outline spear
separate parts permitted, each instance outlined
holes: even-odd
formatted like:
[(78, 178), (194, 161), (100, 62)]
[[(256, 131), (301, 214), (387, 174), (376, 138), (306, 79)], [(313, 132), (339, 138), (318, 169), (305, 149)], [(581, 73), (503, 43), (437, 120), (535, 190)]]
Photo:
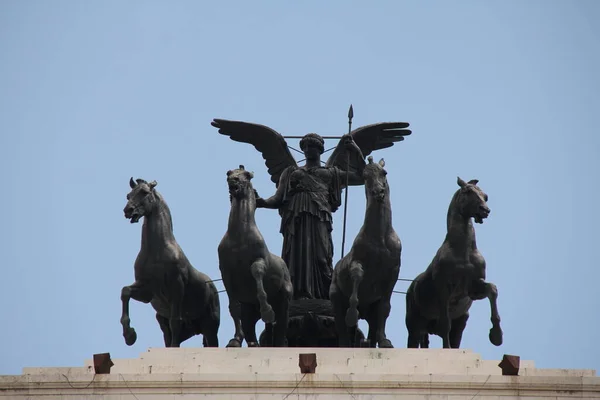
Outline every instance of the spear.
[[(342, 259), (344, 256), (344, 251), (346, 231), (346, 222), (347, 216), (348, 198), (349, 182), (350, 158), (350, 154), (346, 148), (347, 155), (346, 178), (346, 184), (344, 206), (343, 229), (342, 245), (341, 254)], [(351, 130), (353, 115), (353, 107), (351, 103), (348, 113), (348, 134), (351, 134)]]

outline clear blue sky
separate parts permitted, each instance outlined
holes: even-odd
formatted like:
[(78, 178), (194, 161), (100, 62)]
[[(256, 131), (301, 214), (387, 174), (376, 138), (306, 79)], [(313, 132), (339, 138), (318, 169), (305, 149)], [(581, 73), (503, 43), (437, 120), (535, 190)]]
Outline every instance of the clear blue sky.
[[(549, 368), (600, 368), (598, 283), (599, 165), (598, 111), (600, 107), (600, 3), (593, 1), (398, 1), (212, 2), (8, 0), (0, 2), (0, 133), (3, 224), (1, 232), (2, 275), (1, 284), (0, 374), (18, 374), (23, 366), (78, 366), (95, 353), (110, 352), (113, 358), (136, 357), (150, 347), (164, 346), (151, 306), (132, 302), (131, 317), (139, 339), (132, 348), (124, 345), (120, 324), (120, 288), (133, 282), (133, 262), (139, 249), (141, 225), (132, 225), (122, 216), (130, 177), (154, 180), (172, 210), (176, 238), (196, 268), (218, 279), (217, 246), (225, 231), (229, 209), (225, 172), (241, 163), (255, 172), (255, 186), (264, 197), (275, 191), (259, 153), (250, 146), (228, 140), (209, 125), (212, 118), (238, 119), (266, 124), (285, 134), (342, 134), (347, 130), (347, 106), (355, 104), (355, 126), (382, 121), (409, 121), (414, 132), (405, 142), (374, 154), (385, 158), (392, 194), (394, 225), (403, 242), (401, 277), (412, 278), (425, 269), (445, 236), (445, 216), (458, 177), (477, 180), (490, 197), (491, 217), (477, 228), (478, 244), (488, 263), (488, 279), (497, 284), (505, 342), (499, 349), (489, 343), (490, 314), (487, 300), (474, 304), (462, 344), (489, 359), (500, 359), (504, 353), (515, 354)], [(406, 347), (404, 296), (395, 295), (387, 333), (397, 347)], [(272, 251), (280, 252), (279, 218), (273, 210), (258, 210), (256, 219)], [(363, 188), (350, 189), (348, 236), (352, 241), (363, 220), (365, 202)], [(222, 296), (221, 345), (225, 345), (234, 331)], [(335, 213), (334, 240), (338, 259), (343, 212)], [(185, 347), (201, 346), (201, 336), (183, 343)], [(431, 338), (433, 347), (441, 347), (439, 338)], [(400, 281), (395, 290), (405, 290), (407, 285)]]

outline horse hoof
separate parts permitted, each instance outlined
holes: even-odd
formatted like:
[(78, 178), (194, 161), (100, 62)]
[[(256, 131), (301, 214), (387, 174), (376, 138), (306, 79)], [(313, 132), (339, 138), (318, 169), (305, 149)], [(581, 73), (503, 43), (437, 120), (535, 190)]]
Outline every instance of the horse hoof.
[(357, 325), (358, 323), (358, 319), (359, 315), (358, 314), (358, 310), (355, 308), (349, 308), (346, 313), (345, 322), (347, 327), (353, 327)]
[(230, 340), (226, 346), (228, 348), (238, 348), (242, 347), (241, 341), (235, 338), (234, 338)]
[(502, 345), (503, 341), (503, 333), (500, 327), (494, 327), (490, 329), (489, 338), (490, 341), (493, 345), (498, 346)]
[(267, 307), (269, 308), (264, 311), (261, 311), (261, 319), (266, 323), (273, 323), (275, 320), (275, 314), (272, 308), (273, 307)]
[(259, 347), (259, 343), (257, 342), (249, 342), (248, 345), (248, 347)]
[(388, 338), (381, 340), (378, 345), (379, 348), (394, 348), (393, 344), (392, 343)]
[(125, 341), (128, 346), (132, 346), (136, 341), (137, 340), (137, 336), (136, 332), (134, 328), (128, 328), (124, 334), (123, 334)]

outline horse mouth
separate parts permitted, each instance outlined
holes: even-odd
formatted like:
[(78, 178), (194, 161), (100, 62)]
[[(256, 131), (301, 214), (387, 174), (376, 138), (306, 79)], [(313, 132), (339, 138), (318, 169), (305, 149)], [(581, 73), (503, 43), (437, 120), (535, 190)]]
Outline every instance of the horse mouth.
[(474, 221), (479, 224), (482, 224), (485, 218), (486, 219), (489, 215), (489, 211), (485, 210), (483, 210), (474, 216)]
[(130, 223), (136, 223), (141, 219), (142, 215), (134, 211), (130, 212), (126, 212), (125, 214), (125, 218), (130, 220)]
[(229, 192), (231, 196), (237, 197), (241, 191), (241, 187), (238, 185), (234, 184), (230, 184), (229, 187)]

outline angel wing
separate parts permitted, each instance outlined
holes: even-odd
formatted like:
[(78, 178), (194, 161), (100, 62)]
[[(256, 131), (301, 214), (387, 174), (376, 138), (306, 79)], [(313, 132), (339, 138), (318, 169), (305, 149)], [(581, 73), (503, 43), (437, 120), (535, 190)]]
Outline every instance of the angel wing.
[(211, 126), (218, 128), (218, 133), (229, 136), (232, 140), (251, 144), (261, 153), (263, 157), (272, 181), (277, 184), (282, 173), (287, 167), (297, 165), (295, 160), (289, 150), (286, 142), (283, 136), (274, 130), (266, 126), (247, 122), (226, 120), (222, 119), (213, 119)]
[[(395, 142), (403, 141), (405, 136), (409, 135), (413, 132), (404, 128), (409, 128), (409, 123), (403, 122), (383, 122), (360, 127), (350, 132), (350, 134), (357, 145), (361, 150), (364, 158), (376, 150), (387, 148), (393, 146)], [(357, 170), (360, 162), (364, 162), (364, 160), (360, 160), (357, 154), (350, 151), (350, 162), (348, 166), (348, 159), (347, 152), (342, 139), (332, 153), (325, 166), (336, 166), (344, 170)]]

